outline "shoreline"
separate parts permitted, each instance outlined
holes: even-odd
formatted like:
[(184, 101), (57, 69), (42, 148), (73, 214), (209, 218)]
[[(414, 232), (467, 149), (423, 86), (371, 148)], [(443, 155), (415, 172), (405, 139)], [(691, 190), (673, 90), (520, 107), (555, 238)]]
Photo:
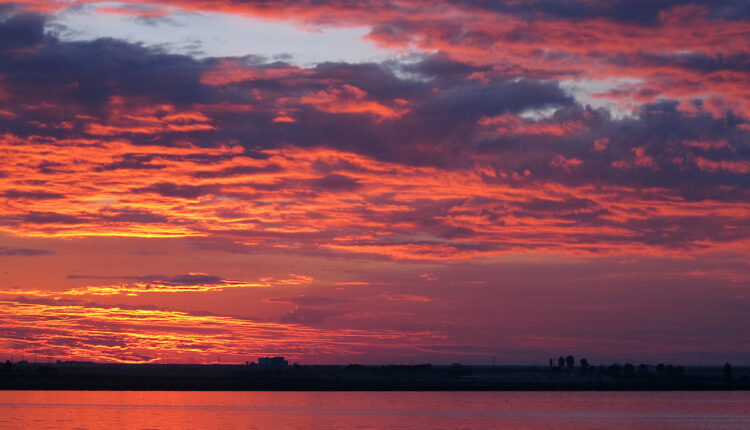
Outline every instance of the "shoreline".
[(0, 372), (0, 390), (6, 390), (179, 391), (517, 391), (521, 392), (540, 391), (750, 391), (750, 367), (737, 367), (731, 379), (725, 378), (720, 367), (686, 367), (680, 375), (651, 372), (634, 375), (615, 374), (610, 368), (603, 372), (598, 370), (556, 369), (540, 366), (436, 366), (428, 365), (406, 366), (289, 366), (284, 368), (266, 369), (242, 365), (132, 364), (62, 363), (16, 364)]

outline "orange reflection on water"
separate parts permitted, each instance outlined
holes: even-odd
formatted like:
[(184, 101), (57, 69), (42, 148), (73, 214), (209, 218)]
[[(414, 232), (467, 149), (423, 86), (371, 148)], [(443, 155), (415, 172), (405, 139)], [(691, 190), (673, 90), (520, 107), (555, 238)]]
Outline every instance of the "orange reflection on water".
[(0, 409), (3, 428), (24, 430), (30, 426), (64, 428), (143, 428), (166, 429), (207, 428), (257, 428), (261, 429), (386, 428), (428, 429), (443, 428), (530, 430), (576, 430), (588, 428), (606, 428), (612, 430), (654, 429), (673, 430), (688, 428), (699, 430), (740, 430), (750, 426), (750, 394), (739, 392), (604, 393), (600, 392), (558, 393), (529, 392), (519, 393), (497, 392), (162, 392), (103, 392), (8, 391), (0, 393)]

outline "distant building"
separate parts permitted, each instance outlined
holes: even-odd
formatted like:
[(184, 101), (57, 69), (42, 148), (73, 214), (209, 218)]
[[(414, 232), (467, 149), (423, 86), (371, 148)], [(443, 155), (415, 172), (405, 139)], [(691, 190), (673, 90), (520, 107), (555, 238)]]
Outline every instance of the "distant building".
[(288, 361), (283, 358), (285, 357), (263, 357), (258, 359), (258, 365), (260, 368), (273, 369), (280, 369), (288, 367), (289, 365)]

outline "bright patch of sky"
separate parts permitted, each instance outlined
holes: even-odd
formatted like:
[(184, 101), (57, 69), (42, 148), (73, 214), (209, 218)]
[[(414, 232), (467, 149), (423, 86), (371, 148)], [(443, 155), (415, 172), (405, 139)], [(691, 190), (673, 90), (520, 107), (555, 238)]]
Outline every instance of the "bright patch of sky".
[(608, 110), (615, 119), (620, 119), (628, 117), (633, 117), (637, 115), (632, 106), (625, 105), (612, 99), (600, 96), (608, 92), (620, 88), (636, 85), (642, 82), (640, 79), (632, 78), (616, 78), (618, 79), (597, 80), (593, 79), (583, 80), (564, 80), (560, 81), (560, 86), (570, 94), (576, 101), (582, 105), (589, 105), (594, 108), (603, 108)]
[[(113, 2), (103, 2), (64, 9), (52, 22), (48, 30), (57, 33), (64, 41), (89, 40), (105, 37), (115, 38), (151, 46), (157, 46), (168, 52), (191, 55), (197, 57), (218, 57), (256, 55), (273, 60), (279, 59), (301, 65), (307, 66), (327, 61), (345, 61), (353, 63), (384, 60), (395, 56), (393, 52), (378, 49), (375, 45), (362, 38), (371, 30), (365, 27), (349, 28), (304, 28), (289, 22), (220, 13), (193, 13), (175, 9), (166, 9), (167, 13), (160, 16), (156, 11)], [(118, 11), (141, 11), (144, 16), (111, 12)]]
[(524, 111), (519, 113), (519, 116), (526, 119), (530, 119), (534, 121), (538, 121), (549, 118), (553, 116), (558, 109), (554, 107), (548, 107), (550, 108), (532, 109), (528, 109)]

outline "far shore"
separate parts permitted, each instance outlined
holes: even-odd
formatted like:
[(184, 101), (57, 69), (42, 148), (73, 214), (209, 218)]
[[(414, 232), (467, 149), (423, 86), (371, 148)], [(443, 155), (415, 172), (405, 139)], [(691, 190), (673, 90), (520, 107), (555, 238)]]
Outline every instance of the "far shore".
[(594, 366), (585, 369), (541, 366), (436, 366), (428, 364), (371, 366), (359, 365), (324, 366), (304, 366), (294, 365), (275, 368), (266, 368), (255, 365), (124, 364), (76, 362), (32, 363), (20, 362), (5, 365), (0, 371), (0, 390), (181, 390), (200, 391), (204, 390), (269, 391), (647, 391), (750, 390), (750, 367), (736, 366), (727, 374), (727, 369), (717, 366), (630, 366), (626, 365)]

